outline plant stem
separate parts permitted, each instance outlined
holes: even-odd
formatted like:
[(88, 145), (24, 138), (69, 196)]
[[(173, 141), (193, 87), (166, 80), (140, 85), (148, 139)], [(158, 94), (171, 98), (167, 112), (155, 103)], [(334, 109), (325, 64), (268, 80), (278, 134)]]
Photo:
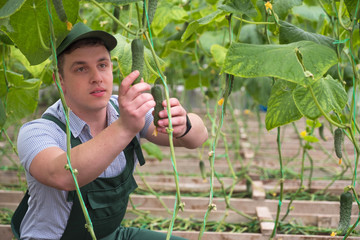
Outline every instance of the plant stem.
[(93, 240), (97, 240), (93, 229), (93, 226), (86, 207), (81, 194), (76, 175), (71, 165), (71, 140), (70, 142), (71, 137), (69, 121), (69, 108), (66, 104), (65, 98), (60, 85), (59, 74), (57, 64), (57, 59), (55, 45), (56, 47), (55, 40), (55, 36), (52, 19), (52, 16), (49, 8), (50, 4), (50, 0), (46, 0), (49, 20), (49, 26), (51, 35), (50, 37), (52, 50), (52, 54), (53, 58), (52, 62), (54, 70), (55, 79), (63, 106), (66, 120), (67, 147), (67, 164), (65, 167), (69, 169), (72, 175), (76, 189), (76, 191), (86, 222), (85, 226), (89, 232)]
[(279, 158), (280, 170), (280, 189), (279, 202), (277, 210), (277, 213), (275, 221), (274, 228), (270, 237), (270, 239), (273, 239), (275, 237), (279, 219), (281, 208), (283, 197), (283, 191), (284, 179), (284, 175), (282, 159), (281, 150), (280, 131), (280, 127), (278, 127), (277, 130), (277, 142)]
[(106, 14), (115, 22), (122, 28), (128, 32), (129, 33), (133, 35), (137, 35), (137, 32), (133, 31), (125, 26), (124, 24), (120, 22), (120, 20), (116, 18), (113, 14), (108, 11), (99, 3), (95, 0), (89, 0), (91, 3), (95, 5), (99, 8)]

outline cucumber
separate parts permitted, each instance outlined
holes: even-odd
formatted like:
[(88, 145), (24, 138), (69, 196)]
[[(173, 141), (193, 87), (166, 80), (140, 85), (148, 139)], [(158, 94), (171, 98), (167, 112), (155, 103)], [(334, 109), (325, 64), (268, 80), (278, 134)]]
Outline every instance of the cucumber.
[(148, 17), (149, 25), (151, 25), (153, 19), (157, 8), (158, 0), (149, 0), (148, 3)]
[(351, 216), (352, 208), (353, 197), (351, 193), (349, 192), (345, 192), (341, 194), (340, 199), (340, 219), (339, 224), (337, 230), (337, 234), (340, 235), (345, 235), (350, 225)]
[(199, 165), (200, 170), (203, 181), (206, 181), (207, 173), (206, 175), (205, 165), (203, 161), (204, 160), (200, 160)]
[[(120, 17), (120, 8), (119, 6), (115, 6), (113, 12), (113, 16), (117, 19), (121, 18)], [(117, 23), (114, 21), (113, 20), (112, 27), (112, 32), (116, 33), (115, 32), (117, 31), (118, 27), (118, 23)]]
[(134, 39), (131, 43), (132, 61), (132, 67), (131, 72), (138, 70), (140, 73), (139, 77), (132, 83), (134, 84), (139, 83), (142, 77), (142, 75), (144, 64), (144, 47), (143, 43), (141, 39)]
[(67, 22), (67, 17), (63, 4), (62, 0), (52, 0), (54, 7), (59, 18), (62, 22)]
[(342, 135), (343, 133), (341, 128), (337, 128), (334, 133), (334, 145), (336, 156), (340, 159), (342, 159), (342, 151), (341, 147), (342, 139)]
[(7, 117), (6, 116), (6, 111), (1, 99), (0, 100), (0, 131), (1, 129), (5, 124), (6, 120)]
[[(165, 108), (162, 106), (163, 98), (162, 90), (160, 86), (156, 85), (154, 85), (151, 89), (151, 93), (156, 103), (156, 104), (154, 108), (154, 119), (153, 121), (155, 126), (158, 127), (158, 122), (160, 118), (159, 116), (159, 112)], [(156, 136), (157, 134), (157, 132), (153, 134)]]
[(319, 135), (322, 140), (326, 141), (327, 139), (324, 135), (324, 124), (321, 124), (321, 125), (318, 130), (319, 130)]

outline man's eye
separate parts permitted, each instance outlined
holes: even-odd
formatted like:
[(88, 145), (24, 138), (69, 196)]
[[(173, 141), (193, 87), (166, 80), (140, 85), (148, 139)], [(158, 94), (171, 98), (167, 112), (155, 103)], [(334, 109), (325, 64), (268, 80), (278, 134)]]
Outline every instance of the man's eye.
[(106, 68), (107, 66), (107, 64), (103, 63), (105, 64), (100, 64), (100, 68)]
[(85, 68), (84, 67), (80, 67), (76, 69), (76, 72), (81, 72), (85, 71)]

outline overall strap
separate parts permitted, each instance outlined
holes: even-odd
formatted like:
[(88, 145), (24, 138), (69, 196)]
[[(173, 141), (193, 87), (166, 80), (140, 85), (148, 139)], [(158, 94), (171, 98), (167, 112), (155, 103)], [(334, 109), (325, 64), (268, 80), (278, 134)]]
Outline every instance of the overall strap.
[[(66, 133), (66, 125), (53, 115), (47, 113), (43, 115), (42, 118), (52, 121), (55, 123)], [(79, 138), (75, 138), (72, 133), (71, 136), (71, 147), (74, 147), (80, 144), (81, 144), (81, 142)]]

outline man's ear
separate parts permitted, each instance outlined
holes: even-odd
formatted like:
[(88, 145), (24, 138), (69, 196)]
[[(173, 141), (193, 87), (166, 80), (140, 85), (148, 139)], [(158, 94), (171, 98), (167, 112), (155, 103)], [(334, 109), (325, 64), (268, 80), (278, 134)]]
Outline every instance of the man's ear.
[[(60, 73), (58, 75), (59, 77), (60, 85), (63, 91), (65, 91), (63, 81), (63, 79)], [(56, 77), (54, 72), (52, 75), (54, 83), (56, 83)]]

